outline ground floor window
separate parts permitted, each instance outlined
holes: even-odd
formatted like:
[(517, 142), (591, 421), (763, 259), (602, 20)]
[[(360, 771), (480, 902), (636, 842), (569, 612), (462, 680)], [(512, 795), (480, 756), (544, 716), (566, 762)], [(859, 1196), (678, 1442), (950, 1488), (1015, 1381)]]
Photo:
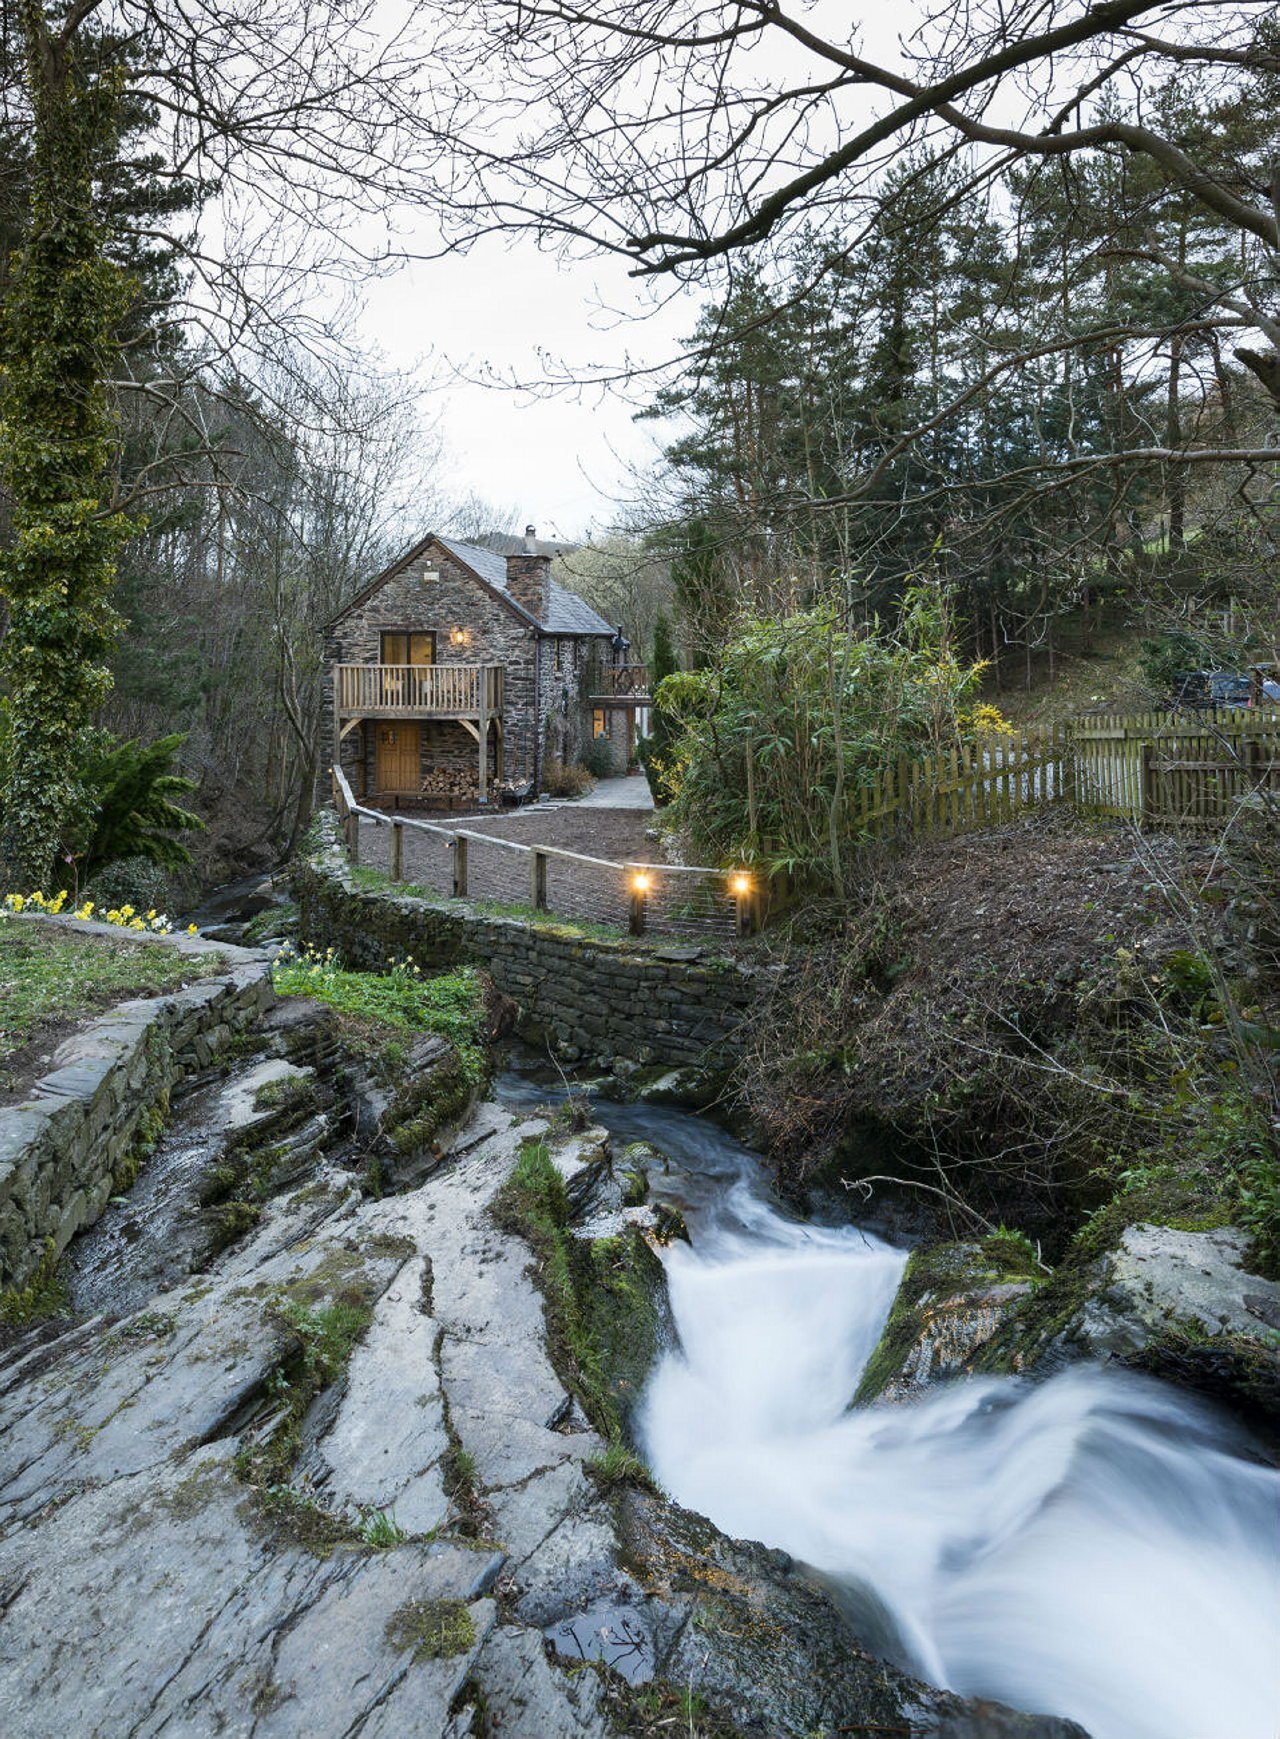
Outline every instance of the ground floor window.
[(599, 738), (608, 734), (606, 712), (604, 708), (595, 708), (592, 714), (592, 732), (593, 738)]

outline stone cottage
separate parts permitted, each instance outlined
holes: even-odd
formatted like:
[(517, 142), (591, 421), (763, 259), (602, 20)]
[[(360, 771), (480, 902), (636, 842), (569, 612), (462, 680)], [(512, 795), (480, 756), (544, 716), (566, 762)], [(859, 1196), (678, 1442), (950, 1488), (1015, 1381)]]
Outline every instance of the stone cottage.
[(624, 771), (633, 751), (637, 716), (646, 699), (640, 667), (625, 665), (626, 637), (551, 576), (551, 553), (543, 553), (530, 526), (521, 549), (507, 556), (437, 534), (429, 535), (363, 588), (325, 628), (325, 698), (332, 715), (333, 753), (357, 795), (367, 801), (420, 801), (428, 806), (455, 807), (541, 789), (547, 768), (578, 759), (590, 735), (608, 741), (616, 770)]

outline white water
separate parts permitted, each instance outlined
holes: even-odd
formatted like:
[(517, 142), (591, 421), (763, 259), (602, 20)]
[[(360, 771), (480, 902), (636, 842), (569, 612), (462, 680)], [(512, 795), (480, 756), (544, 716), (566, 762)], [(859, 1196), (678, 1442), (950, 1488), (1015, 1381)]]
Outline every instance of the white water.
[[(864, 1614), (887, 1608), (897, 1658), (935, 1684), (1078, 1720), (1095, 1739), (1273, 1739), (1280, 1730), (1280, 1589), (1277, 1474), (1242, 1458), (1228, 1428), (1172, 1388), (1087, 1366), (1035, 1386), (999, 1378), (943, 1387), (915, 1405), (845, 1412), (886, 1316), (906, 1257), (856, 1229), (822, 1229), (783, 1220), (750, 1188), (751, 1162), (741, 1149), (737, 1180), (706, 1189), (707, 1173), (726, 1179), (728, 1139), (719, 1136), (686, 1156), (704, 1176), (692, 1247), (673, 1245), (666, 1260), (681, 1347), (659, 1363), (646, 1394), (641, 1427), (648, 1460), (663, 1488), (732, 1535), (776, 1545), (835, 1580)], [(675, 1152), (668, 1128), (652, 1135)]]

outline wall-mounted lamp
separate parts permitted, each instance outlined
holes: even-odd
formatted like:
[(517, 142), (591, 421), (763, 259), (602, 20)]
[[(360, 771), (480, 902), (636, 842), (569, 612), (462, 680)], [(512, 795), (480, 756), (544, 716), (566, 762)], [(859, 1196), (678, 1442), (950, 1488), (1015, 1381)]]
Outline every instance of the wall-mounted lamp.
[(449, 635), (450, 644), (456, 646), (464, 646), (468, 644), (470, 636), (467, 630), (463, 628), (453, 628)]

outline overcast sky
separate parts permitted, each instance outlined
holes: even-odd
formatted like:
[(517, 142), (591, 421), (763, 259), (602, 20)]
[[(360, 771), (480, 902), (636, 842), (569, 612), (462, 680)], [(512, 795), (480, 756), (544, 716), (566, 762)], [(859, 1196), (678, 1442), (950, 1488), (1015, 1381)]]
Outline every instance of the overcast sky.
[(532, 522), (543, 537), (575, 539), (611, 521), (618, 499), (634, 493), (633, 474), (646, 468), (658, 451), (660, 426), (633, 421), (644, 388), (544, 395), (447, 379), (447, 369), (526, 380), (550, 379), (558, 362), (576, 369), (616, 365), (627, 355), (649, 365), (663, 361), (696, 323), (697, 304), (668, 305), (640, 324), (623, 325), (600, 305), (637, 312), (643, 307), (640, 293), (619, 265), (607, 260), (559, 264), (523, 237), (510, 244), (494, 239), (463, 257), (413, 262), (371, 286), (361, 327), (363, 338), (401, 368), (422, 360), (424, 380), (438, 381), (431, 391), (447, 446), (452, 494), (473, 491), (512, 512), (519, 529)]
[[(617, 366), (625, 359), (651, 367), (671, 357), (696, 326), (699, 300), (685, 291), (642, 324), (619, 325), (600, 305), (635, 315), (644, 307), (646, 290), (627, 276), (625, 261), (611, 257), (562, 264), (539, 251), (531, 236), (522, 233), (508, 242), (494, 237), (463, 257), (415, 263), (371, 286), (362, 337), (401, 368), (428, 354), (477, 374), (484, 367), (524, 379), (545, 377), (540, 352), (574, 371)], [(456, 495), (469, 490), (512, 510), (520, 528), (531, 521), (544, 536), (574, 538), (611, 522), (619, 497), (635, 497), (635, 473), (650, 467), (662, 444), (662, 426), (633, 419), (649, 390), (642, 382), (623, 392), (549, 396), (441, 382), (441, 423), (452, 461), (451, 489)], [(828, 28), (837, 38), (855, 26), (862, 49), (892, 61), (899, 53), (899, 33), (919, 12), (920, 0), (815, 0), (805, 18), (812, 28)], [(745, 57), (749, 64), (762, 61), (766, 85), (802, 76), (812, 68), (807, 51), (772, 37)], [(401, 238), (407, 251), (438, 245), (428, 211), (416, 234)]]

